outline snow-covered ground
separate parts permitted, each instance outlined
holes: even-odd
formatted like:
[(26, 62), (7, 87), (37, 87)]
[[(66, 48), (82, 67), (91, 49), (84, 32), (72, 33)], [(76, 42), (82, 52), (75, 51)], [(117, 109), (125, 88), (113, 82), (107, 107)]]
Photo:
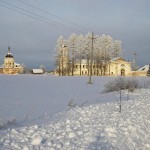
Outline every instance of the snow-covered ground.
[[(88, 77), (56, 77), (45, 75), (41, 76), (21, 75), (9, 76), (0, 75), (0, 87), (1, 91), (0, 102), (0, 115), (1, 121), (7, 120), (16, 119), (15, 124), (7, 127), (0, 130), (0, 149), (5, 150), (19, 149), (27, 150), (38, 149), (45, 150), (62, 149), (66, 150), (95, 149), (102, 149), (107, 150), (111, 149), (126, 150), (150, 150), (150, 144), (150, 89), (139, 89), (134, 92), (129, 94), (124, 91), (123, 96), (122, 109), (122, 113), (119, 113), (119, 108), (118, 101), (119, 95), (114, 92), (105, 94), (101, 93), (103, 89), (104, 84), (111, 80), (111, 77), (93, 77), (93, 85), (87, 85)], [(146, 86), (150, 78), (141, 78), (143, 77), (137, 79)], [(77, 107), (68, 108), (69, 101), (72, 106), (77, 105)]]
[(16, 119), (18, 125), (24, 125), (29, 123), (31, 124), (36, 122), (41, 124), (40, 120), (43, 122), (42, 118), (46, 115), (53, 117), (57, 113), (64, 111), (68, 109), (67, 105), (71, 102), (75, 105), (80, 106), (84, 104), (91, 104), (113, 100), (114, 102), (115, 97), (108, 98), (101, 94), (101, 92), (103, 89), (103, 85), (112, 78), (96, 78), (98, 77), (93, 78), (93, 85), (87, 85), (88, 77), (60, 77), (45, 75), (0, 75), (0, 118), (4, 120), (11, 120)]

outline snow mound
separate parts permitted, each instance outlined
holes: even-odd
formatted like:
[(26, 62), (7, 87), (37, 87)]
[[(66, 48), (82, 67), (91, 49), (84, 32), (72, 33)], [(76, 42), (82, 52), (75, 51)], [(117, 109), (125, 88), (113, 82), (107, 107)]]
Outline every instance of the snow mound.
[(0, 137), (0, 150), (11, 149), (20, 149), (27, 150), (29, 149), (42, 150), (46, 149), (57, 150), (61, 149), (66, 150), (93, 150), (97, 149), (110, 150), (135, 150), (149, 150), (150, 148), (150, 99), (150, 90), (141, 89), (132, 94), (136, 97), (136, 100), (131, 100), (122, 102), (122, 113), (119, 113), (119, 108), (118, 103), (112, 103), (93, 105), (88, 106), (84, 107), (77, 107), (65, 113), (58, 117), (58, 120), (47, 125), (39, 126), (38, 125), (9, 130), (1, 132)]

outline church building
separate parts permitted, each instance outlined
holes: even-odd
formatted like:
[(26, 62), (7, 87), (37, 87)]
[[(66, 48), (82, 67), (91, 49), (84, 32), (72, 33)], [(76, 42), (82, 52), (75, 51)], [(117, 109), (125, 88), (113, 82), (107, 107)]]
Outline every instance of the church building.
[(107, 73), (108, 75), (117, 76), (130, 76), (131, 74), (131, 62), (129, 62), (124, 59), (120, 57), (116, 57), (118, 58), (113, 58), (113, 59), (109, 61), (108, 65), (108, 69)]
[(23, 68), (20, 64), (16, 63), (14, 58), (10, 51), (10, 47), (8, 47), (8, 51), (4, 58), (4, 63), (0, 69), (0, 73), (5, 74), (18, 74), (23, 72)]
[(70, 60), (69, 57), (68, 52), (68, 48), (64, 45), (62, 45), (59, 58), (58, 57), (57, 65), (55, 71), (55, 75), (63, 76), (67, 75), (76, 76), (87, 76), (91, 74), (93, 76), (130, 76), (131, 74), (131, 62), (126, 61), (126, 60), (121, 57), (114, 58), (110, 60), (105, 62), (104, 60), (95, 61), (94, 58), (91, 63), (91, 59), (82, 58), (80, 59), (74, 57), (74, 59)]

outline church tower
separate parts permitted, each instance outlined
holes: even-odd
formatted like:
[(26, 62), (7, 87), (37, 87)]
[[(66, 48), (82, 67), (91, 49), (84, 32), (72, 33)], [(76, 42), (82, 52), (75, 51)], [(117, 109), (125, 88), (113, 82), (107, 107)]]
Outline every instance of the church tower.
[(69, 55), (67, 46), (63, 44), (61, 46), (61, 51), (60, 64), (61, 74), (62, 76), (67, 74), (68, 64), (69, 60), (67, 59), (69, 59)]
[(14, 65), (15, 63), (13, 55), (10, 53), (10, 45), (8, 48), (8, 51), (6, 55), (5, 54), (4, 62), (3, 73), (6, 74), (13, 74), (15, 70), (14, 69)]

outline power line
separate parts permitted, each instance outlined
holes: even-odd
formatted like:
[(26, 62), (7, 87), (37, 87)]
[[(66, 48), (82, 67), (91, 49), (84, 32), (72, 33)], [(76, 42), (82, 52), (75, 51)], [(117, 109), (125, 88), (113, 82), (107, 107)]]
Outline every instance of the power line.
[(73, 25), (77, 27), (78, 26), (80, 28), (85, 29), (85, 28), (89, 30), (87, 27), (84, 27), (75, 23), (68, 20), (60, 17), (49, 12), (39, 8), (33, 5), (28, 3), (23, 0), (16, 0), (30, 7), (38, 10), (44, 13), (56, 18), (63, 21)]
[[(6, 4), (4, 5), (8, 5), (12, 7), (16, 8), (20, 10), (23, 10), (24, 12), (20, 11), (18, 11), (15, 9), (13, 9), (9, 7), (2, 5), (1, 6), (12, 10), (25, 15), (29, 17), (31, 17), (35, 19), (36, 18), (37, 20), (37, 17), (40, 18), (40, 21), (44, 21), (45, 22), (50, 24), (54, 26), (58, 26), (60, 28), (61, 27), (62, 29), (62, 26), (68, 29), (70, 28), (71, 29), (76, 29), (74, 28), (70, 26), (70, 27), (59, 23), (49, 19), (49, 18), (44, 17), (40, 15), (34, 13), (25, 9), (19, 7), (11, 4), (3, 1), (1, 0), (0, 1), (0, 2)], [(23, 13), (25, 12), (26, 12), (29, 14)], [(41, 19), (42, 17), (42, 20)]]
[(34, 17), (30, 15), (16, 10), (12, 8), (8, 7), (4, 5), (0, 5), (2, 7), (4, 7), (11, 10), (24, 15), (32, 18), (40, 21), (44, 21), (44, 22), (48, 23), (50, 22), (46, 22), (45, 20), (40, 19), (36, 17)]

